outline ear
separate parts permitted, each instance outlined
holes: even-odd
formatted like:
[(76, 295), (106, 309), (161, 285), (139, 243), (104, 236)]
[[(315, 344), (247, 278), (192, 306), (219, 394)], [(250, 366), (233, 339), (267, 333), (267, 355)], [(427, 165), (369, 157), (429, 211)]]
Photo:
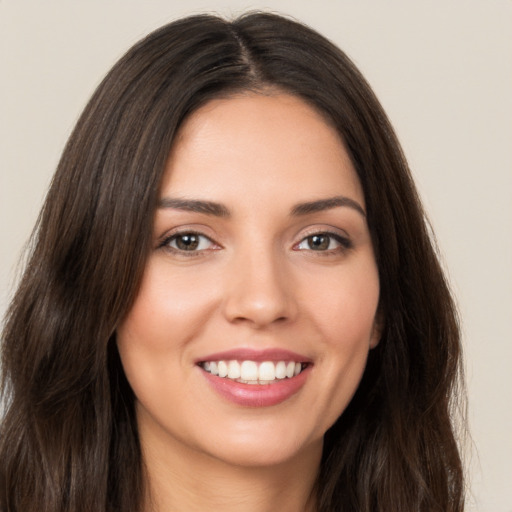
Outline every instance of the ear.
[(384, 315), (379, 307), (375, 316), (374, 322), (371, 333), (369, 345), (370, 349), (373, 349), (379, 344), (385, 325)]

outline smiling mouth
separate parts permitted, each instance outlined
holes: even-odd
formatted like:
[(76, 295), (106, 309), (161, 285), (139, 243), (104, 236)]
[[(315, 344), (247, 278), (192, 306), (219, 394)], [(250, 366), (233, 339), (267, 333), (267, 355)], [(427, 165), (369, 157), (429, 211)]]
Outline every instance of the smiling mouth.
[(217, 361), (204, 361), (199, 363), (199, 366), (206, 372), (212, 375), (245, 384), (260, 385), (271, 384), (288, 379), (292, 378), (298, 375), (308, 367), (309, 363), (290, 361), (277, 361), (279, 362), (268, 361), (258, 362), (250, 360), (239, 361), (237, 360), (221, 360)]

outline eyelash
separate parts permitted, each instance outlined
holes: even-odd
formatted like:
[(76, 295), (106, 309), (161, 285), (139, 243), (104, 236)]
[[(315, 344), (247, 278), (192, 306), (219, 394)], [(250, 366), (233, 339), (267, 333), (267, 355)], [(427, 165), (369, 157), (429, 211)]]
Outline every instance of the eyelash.
[[(172, 247), (171, 243), (181, 238), (185, 238), (186, 236), (195, 237), (202, 239), (207, 240), (209, 244), (216, 246), (215, 242), (209, 237), (199, 232), (187, 230), (186, 231), (176, 232), (171, 235), (167, 237), (160, 243), (158, 247), (169, 251), (175, 254), (181, 255), (187, 257), (196, 257), (202, 255), (204, 252), (217, 249), (205, 248), (207, 249), (191, 250), (181, 249), (178, 247)], [(197, 244), (201, 244), (200, 240)], [(218, 249), (221, 246), (217, 246)]]
[[(195, 257), (203, 255), (206, 251), (216, 250), (220, 247), (209, 237), (199, 232), (186, 230), (188, 231), (176, 232), (166, 238), (159, 244), (158, 248), (164, 249), (181, 256), (190, 257)], [(319, 256), (326, 256), (347, 251), (353, 247), (352, 241), (347, 237), (342, 236), (338, 233), (326, 231), (317, 231), (306, 235), (298, 243), (293, 246), (294, 251), (306, 250)], [(195, 237), (199, 239), (207, 240), (209, 244), (217, 247), (215, 248), (208, 248), (187, 250), (176, 247), (170, 245), (181, 237), (185, 238), (186, 236)], [(315, 250), (310, 247), (306, 249), (299, 249), (300, 244), (308, 243), (308, 239), (312, 239), (315, 237), (328, 237), (330, 246), (333, 239), (338, 245), (338, 247), (322, 250)], [(201, 240), (199, 240), (197, 245), (201, 246)]]
[(297, 248), (302, 244), (309, 242), (307, 241), (316, 237), (327, 237), (329, 240), (328, 245), (331, 245), (332, 239), (339, 245), (334, 248), (322, 250), (316, 250), (309, 247), (305, 249), (317, 256), (327, 256), (342, 253), (351, 249), (352, 249), (353, 245), (352, 241), (347, 237), (343, 236), (338, 233), (327, 231), (318, 231), (307, 234), (305, 237), (303, 237), (299, 243), (294, 245), (294, 250), (301, 250)]

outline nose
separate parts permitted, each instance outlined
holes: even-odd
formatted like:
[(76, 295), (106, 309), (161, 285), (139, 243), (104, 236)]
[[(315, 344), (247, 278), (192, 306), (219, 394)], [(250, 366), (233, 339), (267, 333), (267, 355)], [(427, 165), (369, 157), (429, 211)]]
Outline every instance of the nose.
[(259, 251), (252, 250), (234, 257), (227, 275), (226, 293), (224, 303), (224, 313), (229, 322), (245, 323), (253, 328), (259, 329), (295, 319), (298, 311), (292, 275), (286, 269), (286, 262), (270, 250), (263, 249)]

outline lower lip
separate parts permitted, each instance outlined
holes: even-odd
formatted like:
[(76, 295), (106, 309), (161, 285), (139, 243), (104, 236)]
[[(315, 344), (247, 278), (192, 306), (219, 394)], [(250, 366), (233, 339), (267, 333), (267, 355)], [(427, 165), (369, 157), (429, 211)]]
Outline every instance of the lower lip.
[(272, 384), (258, 385), (245, 384), (226, 378), (215, 376), (201, 369), (202, 373), (216, 392), (226, 399), (238, 405), (249, 407), (267, 407), (279, 404), (285, 401), (294, 395), (303, 387), (309, 374), (310, 365), (297, 376), (276, 381)]

